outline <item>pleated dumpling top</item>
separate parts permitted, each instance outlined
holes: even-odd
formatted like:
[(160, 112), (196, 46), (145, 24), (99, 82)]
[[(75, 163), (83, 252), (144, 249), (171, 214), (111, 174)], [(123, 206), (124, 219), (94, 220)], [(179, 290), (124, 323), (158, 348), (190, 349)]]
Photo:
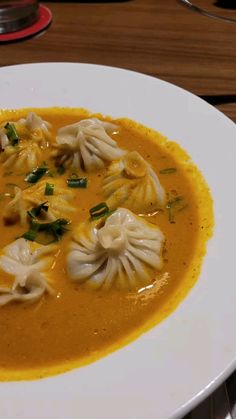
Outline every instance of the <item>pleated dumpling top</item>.
[(2, 152), (0, 156), (0, 161), (2, 164), (4, 169), (11, 169), (22, 170), (22, 168), (29, 170), (37, 167), (41, 162), (43, 158), (44, 152), (50, 146), (51, 140), (51, 134), (50, 132), (51, 124), (44, 120), (39, 116), (33, 112), (30, 112), (26, 117), (15, 122), (4, 122), (0, 127), (0, 147)]
[(6, 206), (3, 213), (3, 218), (6, 224), (11, 225), (20, 222), (21, 225), (25, 225), (28, 220), (28, 213), (27, 211), (38, 206), (44, 202), (48, 207), (47, 212), (43, 212), (44, 220), (49, 221), (55, 221), (57, 218), (66, 217), (75, 211), (76, 209), (72, 204), (74, 196), (74, 192), (68, 188), (64, 187), (62, 179), (53, 179), (53, 194), (45, 197), (45, 190), (47, 182), (43, 180), (23, 190), (15, 185), (13, 192), (13, 197)]
[(22, 302), (29, 302), (33, 303), (41, 298), (45, 292), (52, 293), (54, 292), (48, 281), (47, 274), (53, 264), (54, 259), (51, 253), (56, 249), (54, 245), (43, 246), (27, 241), (23, 238), (20, 238), (10, 244), (3, 249), (3, 253), (0, 257), (0, 268), (7, 273), (14, 276), (14, 281), (11, 288), (5, 287), (0, 288), (0, 306), (4, 305), (13, 301)]
[(115, 211), (106, 219), (105, 223), (88, 221), (80, 224), (74, 233), (67, 258), (67, 270), (71, 279), (80, 282), (85, 282), (93, 288), (99, 288), (108, 289), (113, 286), (120, 288), (134, 289), (139, 286), (150, 282), (153, 278), (151, 274), (163, 267), (162, 252), (164, 240), (164, 235), (157, 226), (147, 222), (142, 218), (135, 215), (127, 209), (120, 208)]
[(120, 206), (124, 206), (136, 213), (151, 213), (164, 206), (166, 201), (166, 193), (153, 169), (142, 157), (138, 152), (133, 151), (127, 153), (118, 160), (114, 160), (109, 167), (103, 183), (103, 188), (104, 196), (109, 208), (114, 209)]
[(105, 162), (110, 162), (124, 154), (124, 151), (120, 149), (115, 141), (108, 135), (118, 130), (117, 126), (111, 123), (100, 120), (96, 118), (88, 118), (80, 121), (74, 124), (60, 128), (57, 135), (55, 148), (52, 154), (56, 161), (56, 165), (61, 165), (78, 170), (82, 169), (88, 172), (96, 171), (104, 167)]

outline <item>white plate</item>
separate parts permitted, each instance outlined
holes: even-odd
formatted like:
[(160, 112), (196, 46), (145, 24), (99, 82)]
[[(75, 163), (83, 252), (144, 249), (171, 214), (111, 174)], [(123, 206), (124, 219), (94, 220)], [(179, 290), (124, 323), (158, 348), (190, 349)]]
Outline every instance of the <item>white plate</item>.
[(184, 90), (154, 78), (125, 70), (93, 65), (62, 63), (47, 63), (0, 68), (0, 108), (40, 107), (56, 105), (82, 107), (116, 117), (127, 116), (164, 133), (171, 139), (178, 141), (190, 154), (205, 176), (214, 198), (216, 224), (213, 238), (209, 244), (201, 276), (195, 287), (173, 314), (160, 324), (131, 344), (93, 364), (59, 376), (33, 382), (0, 383), (0, 414), (2, 418), (95, 419), (163, 419), (180, 417), (210, 393), (236, 367), (236, 334), (235, 330), (236, 312), (235, 246), (236, 216), (235, 177), (236, 131), (234, 123), (208, 104)]

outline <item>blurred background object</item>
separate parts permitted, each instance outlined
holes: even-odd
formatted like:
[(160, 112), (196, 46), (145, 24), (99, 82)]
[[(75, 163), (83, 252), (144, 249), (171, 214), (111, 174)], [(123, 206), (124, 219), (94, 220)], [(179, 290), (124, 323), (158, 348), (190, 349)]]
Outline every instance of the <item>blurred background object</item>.
[(38, 17), (38, 0), (0, 0), (0, 34), (15, 32), (33, 24), (33, 23), (37, 21)]
[(236, 23), (236, 1), (234, 0), (182, 0), (178, 0), (182, 5), (188, 8), (192, 11), (196, 12), (204, 16), (220, 20), (231, 23)]

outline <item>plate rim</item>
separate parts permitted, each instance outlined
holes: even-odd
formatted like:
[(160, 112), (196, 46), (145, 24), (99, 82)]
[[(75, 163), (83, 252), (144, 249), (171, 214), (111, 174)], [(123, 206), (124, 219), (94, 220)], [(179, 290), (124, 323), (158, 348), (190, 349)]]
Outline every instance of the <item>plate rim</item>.
[[(86, 66), (104, 68), (108, 70), (116, 70), (129, 73), (143, 76), (145, 78), (149, 78), (154, 81), (158, 81), (162, 83), (167, 85), (172, 88), (174, 87), (185, 94), (187, 94), (196, 99), (200, 102), (215, 110), (214, 111), (226, 120), (235, 130), (235, 125), (233, 121), (223, 113), (213, 106), (208, 103), (203, 99), (191, 92), (181, 87), (170, 82), (157, 77), (140, 72), (124, 68), (90, 63), (72, 62), (48, 62), (39, 62), (9, 65), (0, 68), (0, 76), (2, 71), (6, 71), (9, 69), (28, 67), (30, 66), (35, 67), (51, 65), (55, 66), (62, 65), (69, 66)], [(187, 414), (187, 413), (207, 397), (233, 372), (236, 367), (236, 350), (235, 353), (235, 357), (233, 361), (211, 382), (203, 389), (189, 400), (183, 405), (178, 408), (174, 413), (167, 417), (169, 419), (176, 419), (183, 415)], [(186, 296), (185, 299), (189, 297)]]

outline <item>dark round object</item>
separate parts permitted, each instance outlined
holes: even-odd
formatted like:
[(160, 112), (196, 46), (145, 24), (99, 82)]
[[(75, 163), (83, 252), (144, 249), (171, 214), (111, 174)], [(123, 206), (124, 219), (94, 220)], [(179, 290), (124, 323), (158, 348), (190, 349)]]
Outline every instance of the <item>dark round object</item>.
[(10, 0), (6, 1), (0, 1), (0, 34), (15, 32), (25, 28), (32, 25), (33, 23), (37, 21), (38, 17), (38, 12), (39, 8), (37, 0)]

